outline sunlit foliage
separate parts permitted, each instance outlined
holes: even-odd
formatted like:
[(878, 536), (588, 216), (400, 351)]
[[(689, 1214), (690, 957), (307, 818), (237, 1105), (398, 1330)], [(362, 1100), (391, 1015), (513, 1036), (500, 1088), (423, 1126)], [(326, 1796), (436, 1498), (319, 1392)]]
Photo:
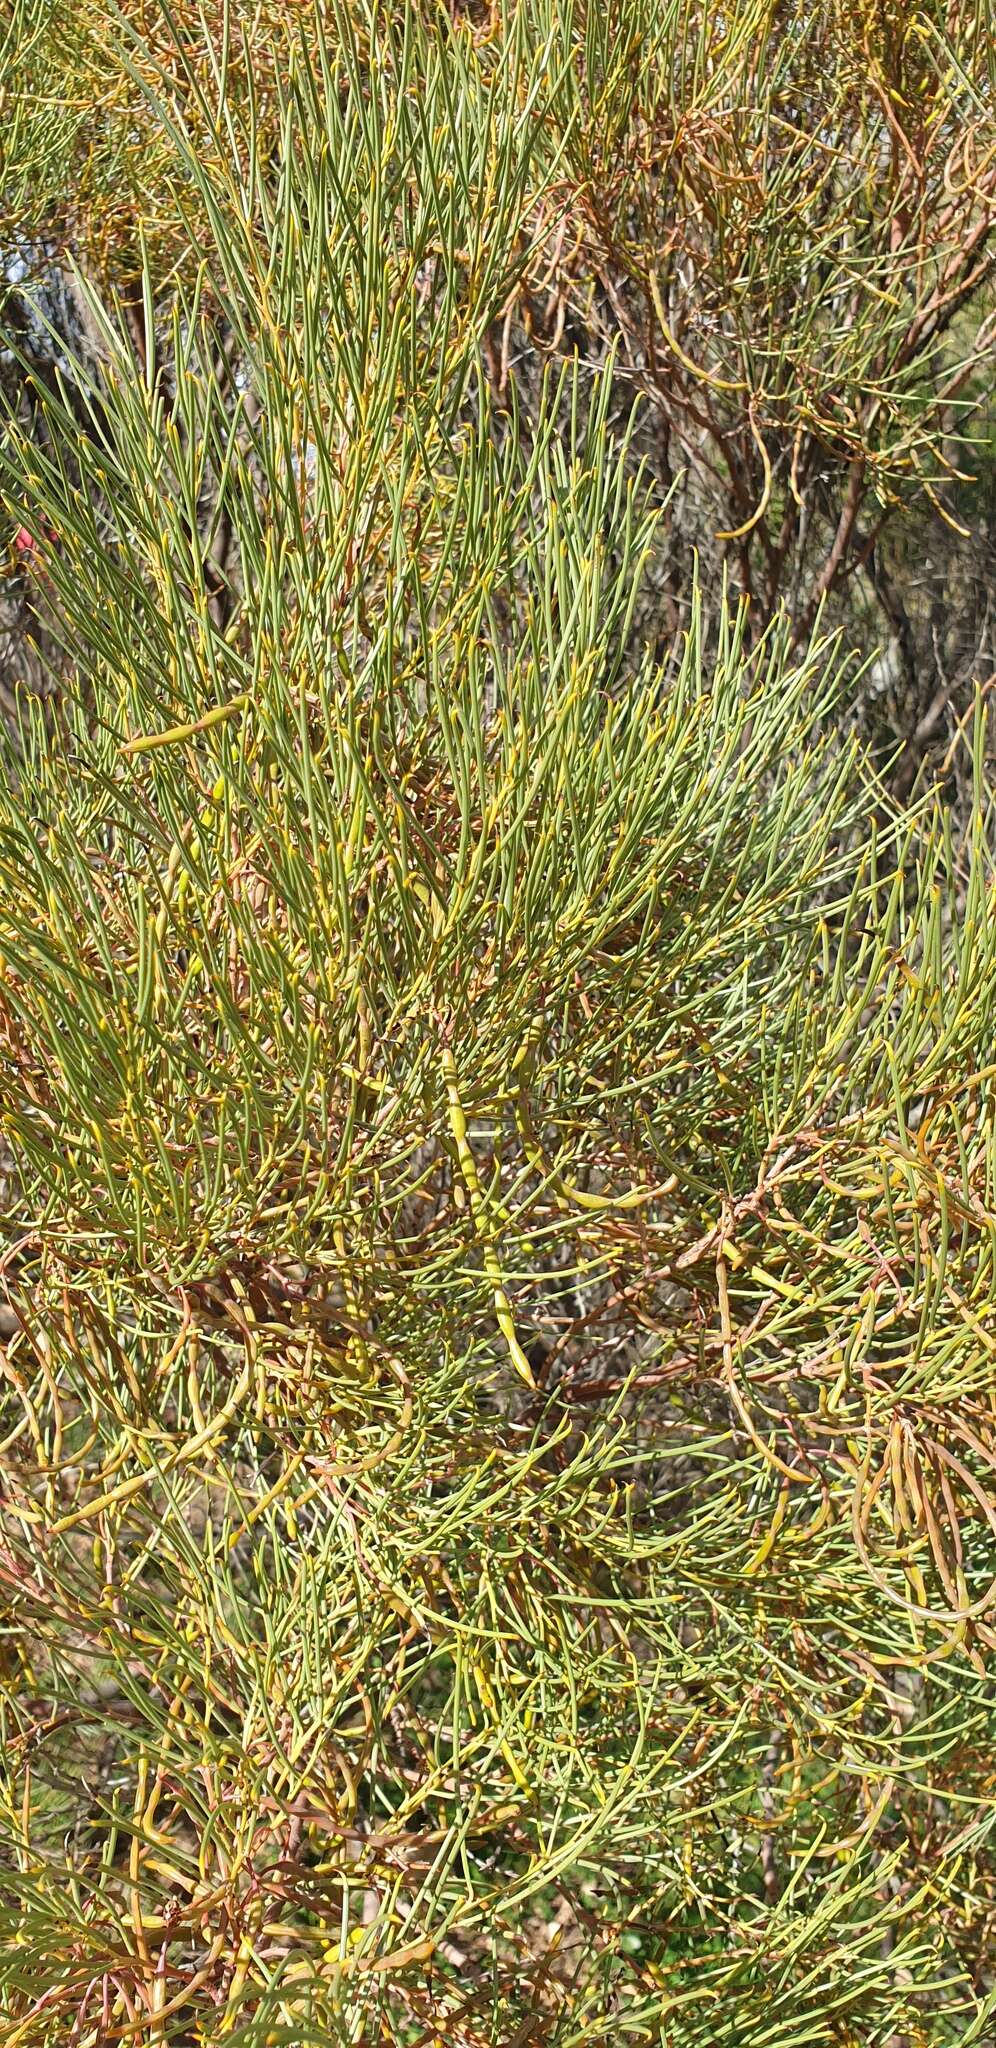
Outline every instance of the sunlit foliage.
[[(482, 347), (550, 263), (568, 175), (595, 192), (587, 114), (597, 63), (609, 63), (620, 137), (630, 43), (567, 8), (479, 20), (327, 8), (287, 30), (254, 128), (249, 53), (163, 62), (176, 24), (120, 20), (116, 73), (137, 93), (183, 261), (166, 283), (139, 235), (136, 320), (88, 286), (89, 344), (6, 419), (0, 486), (22, 565), (62, 635), (65, 680), (49, 704), (27, 703), (0, 797), (0, 1118), (6, 1157), (0, 1586), (4, 1609), (0, 1799), (0, 2043), (46, 2048), (112, 2043), (671, 2044), (980, 2043), (992, 2036), (993, 1743), (996, 1166), (992, 1056), (996, 990), (989, 788), (979, 765), (971, 831), (956, 839), (940, 806), (897, 812), (834, 716), (854, 667), (816, 618), (777, 615), (762, 634), (733, 590), (707, 646), (697, 596), (668, 652), (646, 642), (641, 594), (667, 555), (673, 500), (644, 466), (626, 361), (555, 363), (530, 395)], [(758, 378), (723, 279), (715, 331), (673, 333), (675, 377), (750, 379), (759, 463), (776, 405), (817, 403), (796, 361)], [(692, 14), (672, 7), (666, 56), (719, 94), (715, 36), (743, 63), (761, 10), (679, 42)], [(901, 468), (902, 379), (879, 404), (881, 477)], [(768, 9), (771, 39), (792, 42), (791, 10)], [(671, 329), (662, 277), (646, 316)]]

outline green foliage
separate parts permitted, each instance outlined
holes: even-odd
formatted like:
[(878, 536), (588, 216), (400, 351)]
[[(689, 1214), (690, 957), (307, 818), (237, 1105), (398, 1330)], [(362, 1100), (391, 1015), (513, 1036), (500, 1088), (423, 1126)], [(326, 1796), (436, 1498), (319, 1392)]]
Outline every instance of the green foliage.
[[(285, 75), (298, 59), (357, 83), (393, 42), (404, 46), (405, 90), (430, 105), (449, 77), (457, 106), (465, 70), (518, 106), (534, 145), (522, 205), (522, 261), (512, 291), (491, 301), (491, 380), (504, 395), (514, 343), (557, 355), (582, 337), (589, 356), (618, 346), (629, 378), (647, 395), (657, 458), (668, 480), (682, 479), (671, 522), (684, 541), (724, 560), (762, 626), (786, 603), (804, 640), (824, 598), (867, 570), (890, 513), (917, 502), (960, 530), (957, 487), (974, 473), (969, 448), (975, 378), (990, 374), (995, 330), (988, 316), (996, 255), (996, 104), (989, 11), (982, 0), (821, 0), (803, 12), (774, 0), (741, 0), (726, 10), (691, 0), (616, 0), (610, 8), (563, 0), (449, 11), (424, 3), (405, 10), (403, 27), (358, 7), (260, 2), (245, 14), (223, 0), (121, 0), (18, 0), (8, 94), (15, 118), (3, 170), (9, 238), (64, 247), (133, 302), (145, 248), (157, 295), (176, 269), (186, 272), (206, 230), (186, 155), (154, 107), (157, 76), (169, 81), (202, 164), (240, 156), (244, 189), (281, 155)], [(486, 183), (476, 190), (474, 232), (503, 243)], [(516, 96), (524, 61), (538, 91), (527, 112)], [(441, 109), (433, 146), (448, 152), (449, 113)]]
[[(3, 1350), (0, 2042), (33, 2048), (111, 2043), (710, 2044), (985, 2042), (996, 2010), (985, 1951), (993, 1906), (994, 1281), (996, 1202), (991, 1049), (996, 986), (988, 795), (980, 770), (972, 834), (956, 845), (941, 813), (894, 814), (830, 716), (850, 675), (833, 641), (801, 642), (786, 620), (752, 643), (736, 609), (707, 656), (698, 615), (668, 662), (643, 651), (635, 624), (670, 511), (641, 465), (612, 370), (549, 372), (536, 403), (490, 391), (479, 347), (535, 257), (528, 224), (551, 172), (540, 142), (563, 81), (555, 33), (537, 40), (514, 14), (496, 62), (469, 29), (341, 14), (288, 67), (272, 156), (235, 108), (210, 151), (164, 75), (148, 106), (208, 235), (145, 354), (90, 300), (100, 352), (39, 391), (33, 427), (11, 416), (0, 463), (4, 501), (59, 624), (75, 688), (31, 715), (0, 800), (0, 1111), (10, 1162), (3, 1272), (13, 1331)], [(221, 305), (238, 370), (218, 363)]]

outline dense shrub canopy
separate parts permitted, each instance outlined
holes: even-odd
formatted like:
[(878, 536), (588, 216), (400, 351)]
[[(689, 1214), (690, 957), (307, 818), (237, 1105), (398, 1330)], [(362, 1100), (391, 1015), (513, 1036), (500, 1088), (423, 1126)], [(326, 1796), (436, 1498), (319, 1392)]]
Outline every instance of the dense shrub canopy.
[[(989, 85), (965, 9), (740, 9), (531, 7), (451, 20), (418, 9), (160, 10), (12, 10), (3, 504), (45, 694), (22, 689), (0, 797), (0, 1120), (4, 1142), (0, 1713), (0, 2042), (36, 2048), (132, 2043), (670, 2044), (981, 2043), (992, 2037), (996, 1344), (995, 931), (984, 690), (953, 733), (971, 781), (905, 808), (847, 726), (865, 669), (821, 606), (885, 514), (918, 487), (942, 502), (959, 415), (982, 355), (993, 154)], [(714, 469), (731, 509), (715, 578), (688, 576), (683, 525)], [(70, 55), (106, 81), (98, 111), (64, 86)], [(601, 342), (570, 345), (583, 294)]]

